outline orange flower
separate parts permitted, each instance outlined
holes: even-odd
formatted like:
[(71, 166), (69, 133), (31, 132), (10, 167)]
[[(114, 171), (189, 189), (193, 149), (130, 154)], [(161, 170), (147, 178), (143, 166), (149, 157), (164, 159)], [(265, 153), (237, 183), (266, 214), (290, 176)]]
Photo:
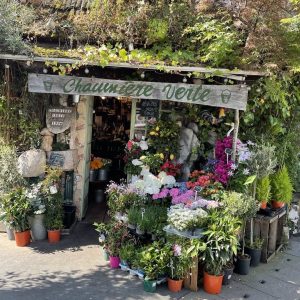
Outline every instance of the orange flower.
[(99, 169), (103, 167), (103, 163), (101, 159), (99, 158), (95, 158), (94, 160), (90, 162), (90, 169), (95, 170)]

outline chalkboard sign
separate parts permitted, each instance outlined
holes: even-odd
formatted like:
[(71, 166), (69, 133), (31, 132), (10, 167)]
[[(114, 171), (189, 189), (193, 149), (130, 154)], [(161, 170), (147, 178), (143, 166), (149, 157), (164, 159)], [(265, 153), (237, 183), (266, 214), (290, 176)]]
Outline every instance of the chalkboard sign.
[(48, 163), (50, 166), (59, 167), (63, 167), (64, 163), (64, 155), (57, 152), (51, 152), (50, 155), (48, 162)]
[(142, 101), (141, 99), (141, 112), (140, 112), (142, 116), (147, 117), (157, 117), (159, 113), (159, 101), (157, 100), (147, 100), (143, 99)]

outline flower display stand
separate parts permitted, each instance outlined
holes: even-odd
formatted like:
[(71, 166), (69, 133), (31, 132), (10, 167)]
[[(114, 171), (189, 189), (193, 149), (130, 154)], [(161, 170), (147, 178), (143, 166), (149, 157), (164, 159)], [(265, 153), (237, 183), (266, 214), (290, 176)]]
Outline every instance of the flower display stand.
[[(282, 240), (284, 223), (286, 214), (286, 210), (282, 209), (277, 212), (272, 216), (266, 216), (257, 214), (253, 220), (254, 225), (253, 232), (254, 238), (259, 238), (264, 240), (261, 257), (261, 262), (267, 263), (279, 252), (283, 245)], [(246, 234), (249, 238), (250, 228), (250, 224), (247, 224)]]

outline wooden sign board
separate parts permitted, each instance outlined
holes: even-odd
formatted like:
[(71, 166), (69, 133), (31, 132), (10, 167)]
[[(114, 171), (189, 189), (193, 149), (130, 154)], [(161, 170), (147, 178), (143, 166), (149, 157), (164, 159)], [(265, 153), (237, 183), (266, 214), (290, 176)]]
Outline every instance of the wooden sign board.
[(56, 134), (61, 133), (68, 129), (71, 125), (72, 119), (75, 115), (74, 114), (75, 111), (73, 107), (52, 107), (47, 110), (46, 119), (47, 128), (53, 133)]
[(48, 163), (50, 166), (59, 167), (63, 167), (64, 163), (64, 155), (57, 152), (51, 152), (48, 162)]
[(141, 116), (148, 117), (158, 117), (159, 111), (159, 102), (158, 100), (154, 100), (142, 99), (141, 101), (140, 108), (140, 112)]
[(73, 95), (89, 95), (115, 97), (129, 97), (139, 99), (151, 99), (175, 101), (184, 103), (199, 104), (210, 106), (221, 107), (242, 110), (246, 109), (248, 94), (248, 90), (246, 86), (240, 85), (204, 85), (176, 83), (133, 81), (114, 80), (110, 79), (92, 78), (37, 74), (29, 74), (28, 86), (29, 92), (40, 93), (70, 94)]

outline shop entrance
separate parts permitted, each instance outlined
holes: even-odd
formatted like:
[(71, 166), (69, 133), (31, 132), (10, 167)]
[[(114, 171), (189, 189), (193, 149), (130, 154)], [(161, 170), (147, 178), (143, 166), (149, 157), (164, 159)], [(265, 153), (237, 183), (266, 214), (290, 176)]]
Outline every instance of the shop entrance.
[(105, 190), (110, 181), (119, 182), (126, 179), (126, 175), (124, 171), (124, 163), (123, 159), (125, 146), (130, 138), (132, 107), (132, 99), (125, 97), (94, 97), (93, 118), (91, 152), (90, 177), (89, 186), (89, 199), (87, 217), (90, 218), (101, 219), (105, 218), (106, 208)]

